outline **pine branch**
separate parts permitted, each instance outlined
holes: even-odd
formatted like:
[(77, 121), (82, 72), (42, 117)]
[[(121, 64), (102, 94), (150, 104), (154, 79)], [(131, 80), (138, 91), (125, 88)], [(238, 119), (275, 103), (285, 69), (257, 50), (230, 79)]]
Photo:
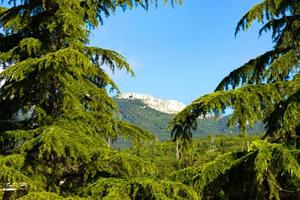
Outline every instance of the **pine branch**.
[(280, 141), (291, 144), (296, 144), (294, 145), (299, 146), (299, 131), (296, 130), (300, 125), (300, 120), (299, 116), (300, 108), (300, 90), (296, 91), (292, 95), (285, 99), (277, 103), (274, 110), (265, 121), (267, 129), (266, 138), (272, 138), (273, 141)]
[(191, 188), (182, 184), (176, 182), (168, 181), (161, 181), (149, 179), (141, 178), (125, 180), (123, 179), (112, 179), (114, 178), (106, 179), (103, 178), (98, 180), (95, 184), (90, 185), (86, 190), (85, 188), (85, 194), (90, 196), (93, 198), (114, 199), (148, 199), (159, 200), (164, 199), (169, 200), (173, 199), (177, 200), (182, 199), (188, 199), (195, 200), (199, 199), (197, 193)]
[[(231, 118), (228, 123), (228, 127), (232, 127), (237, 123), (244, 134), (248, 125), (252, 125), (256, 122), (268, 117), (276, 103), (278, 103), (288, 97), (293, 95), (299, 88), (299, 76), (296, 76), (294, 80), (288, 81), (277, 82), (273, 84), (257, 85), (247, 85), (237, 89), (228, 91), (218, 91), (214, 93), (200, 97), (178, 114), (172, 120), (169, 125), (169, 127), (173, 127), (172, 134), (186, 135), (191, 136), (191, 131), (197, 128), (197, 118), (200, 116), (204, 116), (211, 114), (219, 115), (225, 112), (225, 108), (233, 108), (234, 110)], [(294, 116), (298, 109), (293, 109)], [(285, 118), (286, 122), (289, 123), (287, 118)]]
[(264, 22), (264, 20), (272, 20), (281, 17), (285, 17), (289, 11), (292, 15), (298, 13), (297, 6), (299, 6), (299, 2), (296, 0), (284, 1), (286, 0), (263, 0), (261, 3), (257, 4), (246, 13), (241, 19), (238, 23), (236, 30), (236, 34), (241, 30), (246, 30), (250, 28), (253, 23), (257, 20), (259, 22)]
[(75, 197), (69, 197), (65, 198), (55, 193), (47, 192), (32, 192), (28, 194), (17, 199), (24, 200), (33, 200), (31, 199), (39, 200), (89, 200), (89, 198), (82, 198), (74, 196)]

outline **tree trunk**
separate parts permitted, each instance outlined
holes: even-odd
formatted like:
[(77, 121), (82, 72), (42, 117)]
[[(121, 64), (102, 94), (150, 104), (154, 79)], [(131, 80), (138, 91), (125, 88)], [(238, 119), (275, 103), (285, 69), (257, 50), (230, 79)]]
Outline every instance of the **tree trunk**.
[(111, 140), (112, 139), (108, 138), (107, 142), (109, 149), (111, 146)]
[(250, 149), (250, 142), (248, 138), (247, 140), (247, 150), (249, 153)]
[(180, 140), (176, 139), (176, 159), (178, 162), (180, 158), (179, 145), (179, 141)]

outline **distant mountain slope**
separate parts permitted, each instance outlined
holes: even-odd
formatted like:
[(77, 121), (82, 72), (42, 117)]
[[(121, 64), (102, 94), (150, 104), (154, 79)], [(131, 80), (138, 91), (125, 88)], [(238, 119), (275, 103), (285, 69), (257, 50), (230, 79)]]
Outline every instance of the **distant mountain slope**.
[(159, 138), (163, 140), (168, 139), (170, 138), (170, 134), (166, 131), (166, 127), (169, 121), (172, 117), (173, 115), (161, 112), (149, 107), (139, 100), (135, 99), (124, 99), (114, 98), (117, 103), (119, 107), (120, 113), (120, 117), (125, 121), (130, 122), (141, 127), (146, 129), (159, 136)]
[[(141, 127), (146, 129), (158, 136), (160, 140), (170, 140), (170, 132), (166, 130), (167, 125), (170, 120), (174, 115), (161, 112), (152, 108), (151, 108), (141, 101), (142, 100), (134, 99), (114, 98), (118, 105), (120, 113), (119, 117), (125, 121), (130, 122)], [(227, 129), (227, 123), (230, 116), (226, 116), (217, 120), (213, 119), (199, 119), (198, 125), (198, 129), (194, 133), (194, 137), (198, 137), (202, 136), (222, 134), (238, 134), (240, 130), (236, 127), (232, 130)], [(248, 131), (249, 134), (261, 134), (264, 130), (262, 123), (257, 123), (253, 128), (249, 128)]]

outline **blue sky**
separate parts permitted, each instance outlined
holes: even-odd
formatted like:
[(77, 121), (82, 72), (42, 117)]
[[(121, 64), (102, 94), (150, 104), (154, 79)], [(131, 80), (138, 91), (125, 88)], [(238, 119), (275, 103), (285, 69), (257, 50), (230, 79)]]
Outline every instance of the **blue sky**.
[(249, 8), (260, 1), (256, 0), (212, 0), (208, 1), (200, 0), (185, 0), (184, 5), (175, 7), (159, 5), (158, 8), (150, 8), (148, 12), (140, 8), (124, 12), (120, 11), (104, 20), (104, 24), (92, 32), (91, 39), (91, 45), (112, 49), (124, 55), (136, 73), (136, 78), (118, 71), (113, 77), (122, 92), (133, 92), (146, 93), (155, 96), (168, 99), (175, 99), (187, 104), (199, 96), (212, 92), (224, 76), (250, 59), (264, 52), (272, 47), (271, 39), (268, 35), (258, 36), (259, 25), (255, 25), (249, 32), (242, 32), (235, 38), (234, 33), (237, 22)]

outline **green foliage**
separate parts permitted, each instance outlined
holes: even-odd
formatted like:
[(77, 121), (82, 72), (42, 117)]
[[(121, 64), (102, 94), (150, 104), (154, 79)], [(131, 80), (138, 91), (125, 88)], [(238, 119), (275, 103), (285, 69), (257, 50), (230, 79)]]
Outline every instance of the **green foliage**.
[[(282, 199), (298, 199), (300, 194), (299, 187), (299, 179), (300, 167), (294, 149), (289, 149), (280, 144), (274, 144), (261, 140), (255, 140), (252, 144), (249, 152), (243, 151), (235, 151), (226, 153), (219, 156), (215, 159), (198, 167), (190, 167), (178, 171), (173, 174), (173, 179), (192, 186), (204, 197), (230, 199), (238, 197), (242, 197), (247, 199), (251, 198), (260, 199)], [(245, 194), (246, 190), (251, 190), (252, 194)]]
[(109, 178), (111, 179), (103, 179), (99, 180), (95, 183), (87, 188), (85, 192), (94, 199), (123, 199), (127, 200), (134, 199), (164, 200), (168, 200), (175, 199), (177, 200), (182, 199), (189, 199), (194, 200), (198, 199), (197, 193), (191, 188), (183, 184), (169, 181), (162, 181), (147, 179), (140, 178), (136, 179), (126, 180), (115, 179)]
[[(193, 146), (185, 156), (186, 160), (184, 158), (178, 163), (174, 155), (175, 148), (172, 142), (160, 142), (147, 145), (140, 149), (130, 149), (125, 151), (128, 155), (133, 154), (142, 158), (147, 162), (140, 164), (146, 168), (150, 165), (155, 166), (155, 173), (151, 174), (151, 179), (147, 178), (150, 174), (139, 174), (134, 178), (129, 176), (125, 179), (115, 178), (103, 178), (83, 189), (83, 193), (87, 196), (90, 196), (94, 199), (199, 199), (198, 191), (196, 194), (195, 189), (191, 184), (190, 188), (186, 186), (186, 182), (180, 183), (182, 179), (172, 179), (177, 172), (173, 172), (182, 169), (182, 167), (197, 168), (210, 161), (222, 154), (228, 152), (235, 150), (239, 150), (243, 148), (243, 138), (236, 136), (217, 136), (213, 137), (210, 137), (198, 139), (193, 142)], [(257, 139), (256, 137), (250, 137), (250, 141)], [(173, 196), (177, 193), (178, 191), (178, 196)], [(142, 194), (145, 196), (140, 196)]]
[(67, 198), (62, 197), (54, 193), (46, 192), (39, 192), (37, 193), (29, 193), (29, 194), (24, 196), (20, 198), (17, 199), (22, 200), (34, 200), (32, 199), (39, 200), (88, 200), (88, 198), (71, 197)]
[[(176, 150), (173, 143), (171, 141), (165, 142), (161, 142), (148, 145), (140, 149), (135, 149), (127, 150), (138, 156), (143, 158), (146, 161), (155, 165), (156, 167), (157, 176), (161, 179), (165, 179), (170, 178), (170, 175), (175, 171), (190, 167), (197, 168), (212, 160), (218, 156), (233, 151), (240, 151), (245, 149), (244, 139), (239, 136), (231, 136), (222, 135), (218, 136), (213, 136), (203, 137), (196, 139), (192, 141), (191, 145), (183, 155), (179, 161), (176, 160), (175, 153)], [(248, 138), (249, 143), (259, 138), (256, 136), (252, 136)]]
[[(88, 46), (90, 30), (98, 26), (104, 17), (110, 16), (118, 8), (131, 9), (137, 6), (141, 6), (147, 9), (152, 1), (142, 0), (101, 1), (95, 0), (47, 0), (25, 1), (9, 0), (1, 3), (9, 3), (10, 7), (0, 9), (0, 26), (3, 34), (0, 35), (0, 67), (5, 69), (0, 75), (0, 188), (18, 190), (11, 193), (11, 199), (17, 198), (21, 190), (27, 194), (21, 199), (77, 199), (84, 187), (92, 184), (103, 178), (115, 178), (122, 179), (133, 178), (139, 176), (156, 176), (156, 166), (130, 153), (116, 151), (110, 148), (110, 142), (120, 137), (128, 139), (136, 146), (152, 141), (156, 138), (146, 130), (116, 119), (117, 108), (114, 101), (109, 97), (107, 89), (119, 89), (103, 69), (106, 65), (113, 71), (123, 69), (134, 75), (129, 65), (123, 56), (112, 50)], [(8, 192), (4, 192), (4, 198), (8, 198)], [(175, 4), (182, 1), (171, 1)], [(168, 190), (160, 191), (161, 195)], [(171, 193), (175, 197), (177, 192)], [(152, 186), (150, 181), (147, 186)], [(171, 184), (168, 189), (172, 188)]]
[(16, 154), (12, 154), (14, 155), (5, 156), (1, 156), (0, 159), (0, 165), (1, 169), (0, 176), (0, 187), (3, 188), (7, 187), (9, 183), (14, 183), (14, 187), (19, 189), (22, 187), (22, 183), (26, 182), (27, 184), (31, 186), (33, 190), (36, 190), (39, 184), (29, 177), (28, 177), (21, 172), (22, 167), (24, 164), (25, 160), (24, 156)]
[[(175, 126), (174, 133), (181, 131), (189, 137), (191, 136), (192, 129), (196, 129), (199, 115), (215, 114), (218, 115), (224, 112), (227, 107), (231, 107), (235, 110), (227, 124), (231, 127), (238, 123), (243, 133), (245, 133), (248, 125), (254, 126), (254, 123), (265, 118), (270, 110), (274, 107), (274, 102), (278, 102), (284, 99), (286, 95), (291, 95), (296, 91), (300, 89), (299, 79), (297, 76), (295, 80), (287, 82), (278, 82), (271, 84), (264, 84), (255, 86), (251, 85), (247, 85), (237, 89), (228, 91), (217, 91), (212, 94), (203, 96), (195, 100), (192, 104), (187, 107), (172, 120), (172, 124), (170, 124)], [(281, 90), (276, 89), (281, 87)]]
[[(298, 1), (265, 0), (255, 6), (242, 18), (237, 27), (237, 32), (241, 29), (248, 29), (255, 20), (262, 22), (266, 20), (268, 21), (261, 31), (267, 30), (272, 30), (275, 44), (274, 49), (250, 61), (232, 72), (222, 80), (216, 89), (215, 93), (201, 97), (194, 102), (178, 115), (177, 115), (170, 125), (174, 127), (173, 133), (176, 135), (181, 135), (185, 138), (191, 137), (190, 129), (196, 127), (196, 117), (210, 113), (218, 114), (223, 113), (226, 108), (230, 107), (234, 109), (232, 117), (229, 123), (230, 127), (237, 122), (244, 133), (247, 124), (252, 124), (256, 121), (264, 119), (268, 129), (267, 135), (272, 135), (274, 140), (274, 125), (277, 124), (284, 133), (277, 134), (277, 139), (283, 139), (281, 135), (290, 135), (287, 137), (300, 138), (295, 131), (299, 125), (299, 98), (298, 94), (300, 89), (299, 82), (299, 29), (300, 31), (299, 5)], [(288, 118), (283, 118), (282, 111), (294, 119), (286, 121)], [(279, 22), (275, 24), (274, 20)], [(291, 102), (290, 98), (294, 99)]]
[(249, 29), (256, 20), (264, 24), (260, 31), (260, 35), (265, 31), (271, 31), (275, 45), (273, 49), (259, 56), (233, 71), (220, 82), (214, 93), (203, 96), (197, 99), (180, 113), (173, 118), (170, 125), (173, 129), (172, 133), (174, 137), (187, 141), (191, 139), (193, 131), (197, 128), (198, 117), (213, 114), (217, 116), (224, 113), (227, 108), (233, 108), (233, 114), (227, 124), (231, 127), (238, 123), (244, 136), (246, 134), (246, 127), (258, 121), (263, 120), (266, 127), (266, 133), (263, 140), (255, 141), (247, 151), (231, 152), (220, 156), (214, 160), (197, 168), (193, 167), (181, 170), (174, 175), (175, 179), (194, 186), (203, 198), (214, 199), (299, 199), (299, 178), (300, 168), (299, 164), (300, 130), (300, 98), (299, 94), (300, 88), (299, 62), (300, 38), (300, 2), (295, 0), (288, 1), (278, 0), (262, 0), (262, 2), (256, 5), (245, 14), (238, 24), (236, 32)]
[(103, 161), (101, 161), (107, 163), (105, 164), (111, 167), (111, 168), (107, 170), (108, 172), (114, 176), (125, 178), (135, 177), (148, 176), (153, 176), (155, 177), (157, 172), (155, 164), (147, 161), (144, 158), (136, 156), (130, 153), (122, 152), (120, 153), (115, 153), (112, 155), (108, 157)]
[[(248, 141), (251, 146), (245, 146), (245, 138), (212, 137), (191, 143), (193, 148), (186, 148), (178, 162), (173, 154), (176, 150), (172, 143), (153, 144), (155, 137), (147, 131), (119, 119), (115, 102), (107, 93), (108, 88), (119, 90), (103, 69), (106, 65), (113, 71), (123, 69), (134, 75), (129, 65), (123, 56), (112, 50), (88, 46), (90, 30), (96, 27), (119, 8), (126, 10), (141, 6), (147, 9), (153, 1), (143, 0), (107, 0), (103, 1), (93, 0), (43, 0), (29, 1), (8, 0), (12, 7), (0, 9), (0, 26), (3, 32), (0, 36), (0, 65), (6, 70), (0, 74), (0, 178), (1, 194), (3, 198), (38, 199), (195, 199), (211, 197), (225, 199), (243, 198), (299, 199), (299, 128), (299, 1), (264, 1), (248, 12), (238, 25), (238, 30), (248, 28), (255, 19), (268, 21), (261, 31), (272, 30), (275, 46), (273, 50), (246, 64), (223, 80), (214, 94), (201, 97), (172, 120), (174, 139), (190, 140), (199, 117), (210, 113), (221, 114), (226, 107), (233, 107), (234, 111), (228, 123), (233, 126), (237, 123), (245, 134), (247, 126), (264, 119), (267, 126), (266, 140)], [(111, 142), (121, 137), (131, 141), (134, 147), (128, 150), (118, 151), (110, 147)], [(175, 0), (171, 3), (181, 3), (181, 0)], [(244, 192), (250, 188), (250, 196)], [(152, 119), (156, 113), (149, 112)], [(16, 192), (8, 193), (9, 188)], [(231, 84), (233, 90), (227, 91)]]

